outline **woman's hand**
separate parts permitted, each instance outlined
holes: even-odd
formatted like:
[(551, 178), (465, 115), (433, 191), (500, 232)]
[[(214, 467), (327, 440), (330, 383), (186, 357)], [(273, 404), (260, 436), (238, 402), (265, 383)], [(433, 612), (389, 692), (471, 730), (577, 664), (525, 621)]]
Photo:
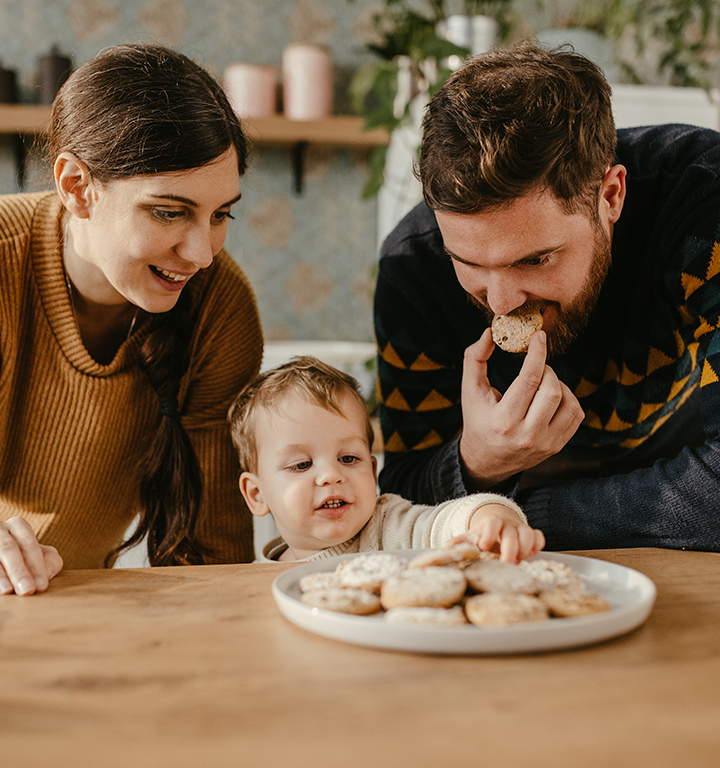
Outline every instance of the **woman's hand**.
[(516, 563), (541, 551), (545, 544), (545, 537), (541, 531), (521, 522), (513, 510), (502, 504), (485, 504), (474, 513), (467, 532), (446, 542), (445, 547), (463, 541), (474, 544), (483, 550), (498, 553), (502, 561)]
[(22, 596), (44, 591), (48, 588), (50, 579), (59, 573), (63, 565), (63, 560), (54, 547), (40, 544), (28, 522), (20, 517), (14, 517), (6, 521), (0, 521), (0, 594), (14, 593)]

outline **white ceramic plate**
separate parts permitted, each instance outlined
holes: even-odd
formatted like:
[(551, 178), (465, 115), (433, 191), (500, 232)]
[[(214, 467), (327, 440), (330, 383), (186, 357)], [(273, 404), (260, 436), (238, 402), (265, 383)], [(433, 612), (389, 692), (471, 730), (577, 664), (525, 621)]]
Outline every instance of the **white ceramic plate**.
[[(648, 577), (630, 568), (591, 558), (548, 552), (535, 557), (564, 562), (582, 576), (588, 588), (604, 597), (610, 603), (610, 610), (599, 614), (498, 627), (482, 628), (471, 625), (449, 628), (438, 628), (394, 625), (384, 622), (382, 614), (371, 616), (354, 616), (311, 607), (300, 602), (299, 579), (309, 573), (334, 570), (339, 563), (358, 555), (337, 556), (323, 561), (301, 564), (279, 575), (272, 584), (273, 596), (282, 614), (297, 626), (323, 636), (350, 643), (384, 649), (425, 653), (457, 655), (510, 654), (556, 650), (592, 644), (624, 634), (638, 627), (648, 618), (656, 599), (656, 587)], [(420, 550), (405, 550), (392, 553), (409, 559)]]

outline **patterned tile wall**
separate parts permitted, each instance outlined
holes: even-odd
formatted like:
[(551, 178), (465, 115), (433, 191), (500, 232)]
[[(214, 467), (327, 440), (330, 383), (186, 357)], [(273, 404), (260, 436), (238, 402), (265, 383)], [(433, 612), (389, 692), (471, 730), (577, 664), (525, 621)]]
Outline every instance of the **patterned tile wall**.
[[(288, 150), (255, 148), (243, 185), (243, 194), (226, 245), (250, 278), (257, 296), (267, 339), (323, 339), (372, 340), (371, 303), (374, 265), (377, 257), (375, 202), (360, 199), (367, 174), (367, 153), (342, 149), (329, 151), (311, 148), (306, 152), (304, 190), (300, 196), (293, 191), (292, 160)], [(47, 54), (54, 45), (79, 65), (107, 46), (126, 41), (154, 39), (175, 47), (203, 64), (219, 78), (228, 63), (243, 61), (279, 65), (284, 47), (291, 42), (316, 42), (329, 46), (333, 54), (337, 111), (350, 112), (343, 94), (351, 72), (369, 57), (362, 43), (373, 3), (363, 0), (104, 0), (0, 0), (0, 65), (17, 71), (22, 101), (35, 102), (34, 81), (38, 57)], [(17, 192), (12, 138), (0, 136), (0, 193)], [(50, 185), (48, 171), (36, 162), (31, 167), (26, 188), (41, 189)]]

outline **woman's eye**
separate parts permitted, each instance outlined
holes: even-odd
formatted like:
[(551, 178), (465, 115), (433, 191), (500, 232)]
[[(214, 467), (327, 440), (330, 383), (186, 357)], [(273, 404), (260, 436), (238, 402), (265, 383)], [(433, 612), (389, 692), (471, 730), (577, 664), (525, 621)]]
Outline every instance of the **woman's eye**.
[(214, 220), (218, 223), (223, 223), (228, 220), (234, 220), (234, 216), (228, 211), (219, 211), (214, 214)]
[(179, 210), (174, 210), (160, 209), (156, 208), (152, 210), (152, 215), (161, 221), (166, 222), (170, 222), (182, 217), (184, 214), (184, 212)]

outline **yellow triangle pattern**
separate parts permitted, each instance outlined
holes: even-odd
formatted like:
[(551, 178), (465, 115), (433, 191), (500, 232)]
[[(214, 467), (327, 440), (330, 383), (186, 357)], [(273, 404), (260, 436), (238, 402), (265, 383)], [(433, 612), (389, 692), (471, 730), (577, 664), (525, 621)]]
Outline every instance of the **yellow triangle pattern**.
[(664, 353), (654, 347), (650, 347), (650, 351), (647, 372), (648, 375), (658, 369), (672, 363), (673, 359), (669, 357)]
[(684, 388), (690, 377), (690, 374), (682, 379), (673, 383), (672, 387), (667, 399), (669, 401), (675, 398), (682, 390)]
[(442, 439), (438, 433), (433, 430), (426, 436), (425, 439), (415, 446), (414, 445), (414, 450), (421, 450), (432, 447), (442, 444)]
[(592, 412), (588, 411), (585, 416), (583, 423), (586, 426), (592, 429), (602, 430), (603, 427), (602, 422), (598, 415)]
[(633, 425), (619, 418), (615, 410), (612, 415), (606, 424), (605, 429), (609, 431), (623, 431), (632, 427)]
[(700, 383), (700, 386), (703, 387), (709, 384), (718, 382), (720, 380), (715, 372), (710, 365), (706, 359), (704, 362)]
[(720, 244), (716, 242), (713, 244), (711, 260), (709, 264), (706, 276), (706, 280), (709, 280), (720, 272)]
[(407, 411), (411, 411), (411, 409), (407, 402), (398, 389), (395, 389), (387, 399), (385, 405), (396, 410)]
[(605, 383), (613, 381), (617, 381), (619, 377), (619, 373), (618, 368), (616, 363), (613, 359), (609, 359), (608, 363), (605, 371), (603, 383)]
[(434, 362), (423, 353), (422, 352), (410, 367), (410, 370), (417, 371), (439, 370), (445, 367)]
[(644, 377), (631, 371), (625, 364), (620, 378), (620, 383), (625, 386), (631, 386), (643, 380)]
[(416, 410), (419, 411), (428, 411), (441, 410), (453, 406), (453, 403), (447, 398), (433, 390), (426, 397), (418, 406)]
[(663, 407), (664, 403), (647, 403), (642, 405), (640, 411), (638, 415), (638, 421), (641, 422), (645, 420), (655, 412)]
[(687, 326), (692, 325), (696, 322), (693, 316), (690, 312), (686, 305), (682, 305), (678, 307), (681, 317), (681, 321), (683, 326)]
[(574, 392), (575, 396), (580, 399), (581, 398), (586, 397), (598, 390), (600, 387), (599, 383), (598, 385), (585, 379), (582, 379), (576, 388)]
[(683, 272), (680, 279), (685, 292), (685, 299), (687, 300), (692, 293), (704, 284), (703, 280)]
[(407, 448), (401, 438), (396, 431), (390, 438), (385, 445), (385, 450), (388, 452), (406, 452)]
[(709, 332), (713, 332), (715, 329), (710, 325), (707, 322), (704, 318), (700, 317), (700, 322), (695, 331), (694, 336), (697, 339)]
[(393, 348), (391, 343), (388, 343), (382, 353), (382, 357), (386, 362), (394, 367), (402, 369), (406, 369), (406, 366), (397, 354)]

